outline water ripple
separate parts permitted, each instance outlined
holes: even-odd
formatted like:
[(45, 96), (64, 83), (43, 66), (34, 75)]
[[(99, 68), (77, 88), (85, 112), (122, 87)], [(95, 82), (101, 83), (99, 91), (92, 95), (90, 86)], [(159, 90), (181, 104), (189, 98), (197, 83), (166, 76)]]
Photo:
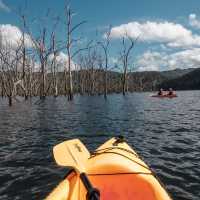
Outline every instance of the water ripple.
[(56, 144), (65, 140), (73, 138), (80, 138), (88, 147), (92, 151), (109, 138), (119, 134), (123, 134), (129, 142), (147, 163), (158, 175), (164, 183), (174, 199), (189, 200), (200, 200), (200, 186), (199, 182), (200, 172), (200, 114), (199, 110), (200, 104), (199, 98), (200, 92), (196, 91), (194, 92), (180, 92), (177, 99), (162, 100), (149, 97), (150, 93), (136, 93), (129, 95), (125, 98), (121, 95), (109, 95), (107, 102), (101, 97), (86, 97), (76, 96), (75, 102), (68, 102), (65, 97), (53, 98), (49, 98), (45, 101), (41, 102), (34, 98), (30, 101), (19, 103), (15, 105), (11, 108), (7, 107), (5, 99), (0, 100), (0, 180), (0, 200), (36, 199), (43, 199), (65, 175), (66, 169), (58, 168), (55, 164), (52, 157), (52, 147)]

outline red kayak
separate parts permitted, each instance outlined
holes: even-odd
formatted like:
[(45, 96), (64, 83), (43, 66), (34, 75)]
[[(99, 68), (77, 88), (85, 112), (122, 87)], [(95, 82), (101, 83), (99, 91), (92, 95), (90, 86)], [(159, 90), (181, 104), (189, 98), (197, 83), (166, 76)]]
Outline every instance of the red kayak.
[(151, 97), (164, 98), (176, 98), (178, 96), (176, 94), (168, 95), (170, 94), (165, 94), (163, 95), (152, 95)]

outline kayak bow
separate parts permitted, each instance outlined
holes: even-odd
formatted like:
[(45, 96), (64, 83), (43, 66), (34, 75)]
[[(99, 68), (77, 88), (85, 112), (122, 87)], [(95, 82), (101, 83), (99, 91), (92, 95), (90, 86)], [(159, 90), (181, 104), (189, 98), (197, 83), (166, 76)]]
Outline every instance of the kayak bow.
[[(79, 145), (79, 140), (71, 140), (70, 143), (72, 148), (71, 152), (82, 155), (78, 162), (82, 162), (81, 166), (84, 168), (84, 172), (86, 176), (91, 184), (91, 188), (96, 192), (96, 187), (100, 193), (100, 199), (103, 200), (172, 200), (163, 186), (158, 180), (152, 170), (147, 166), (133, 149), (121, 138), (112, 138), (99, 147), (94, 153), (87, 158), (88, 152), (81, 142)], [(47, 198), (47, 200), (89, 200), (94, 198), (88, 195), (88, 191), (77, 169), (77, 162), (74, 167), (71, 162), (69, 166), (75, 168), (67, 176), (64, 180), (66, 187), (63, 187), (63, 181)], [(67, 166), (68, 164), (67, 160), (71, 160), (71, 156), (66, 155), (62, 153), (64, 162), (62, 161), (63, 166)], [(62, 159), (61, 155), (54, 154), (54, 156), (58, 156), (59, 160)], [(76, 152), (72, 149), (76, 146)], [(83, 154), (82, 150), (87, 152)], [(65, 195), (67, 196), (60, 195), (60, 193)], [(76, 158), (80, 156), (75, 155)], [(78, 145), (81, 148), (77, 148)]]

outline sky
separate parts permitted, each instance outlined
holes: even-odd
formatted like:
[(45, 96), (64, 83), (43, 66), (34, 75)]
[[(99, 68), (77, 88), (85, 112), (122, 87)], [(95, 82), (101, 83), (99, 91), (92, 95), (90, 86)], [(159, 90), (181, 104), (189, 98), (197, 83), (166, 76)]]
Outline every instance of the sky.
[[(92, 39), (97, 40), (104, 40), (104, 35), (110, 25), (112, 26), (111, 31), (111, 43), (109, 49), (109, 62), (111, 66), (119, 62), (120, 53), (122, 45), (122, 39), (126, 34), (133, 39), (139, 38), (131, 54), (131, 58), (129, 62), (130, 66), (135, 70), (140, 71), (158, 71), (169, 70), (179, 68), (196, 68), (200, 66), (200, 0), (107, 0), (70, 0), (70, 6), (75, 13), (74, 20), (74, 24), (78, 23), (83, 20), (87, 21), (84, 25), (79, 28), (74, 37), (83, 37), (83, 44)], [(18, 16), (19, 10), (26, 15), (29, 27), (32, 33), (36, 36), (39, 34), (39, 29), (44, 23), (50, 30), (52, 27), (53, 16), (59, 16), (61, 21), (65, 21), (64, 10), (65, 0), (0, 0), (0, 28), (6, 41), (10, 41), (15, 44), (19, 38), (22, 27), (21, 21)], [(62, 22), (56, 32), (58, 40), (65, 41), (65, 26)], [(49, 9), (51, 15), (48, 19), (44, 17)], [(27, 35), (27, 46), (30, 46), (28, 34)], [(62, 59), (64, 59), (65, 52), (61, 52)]]

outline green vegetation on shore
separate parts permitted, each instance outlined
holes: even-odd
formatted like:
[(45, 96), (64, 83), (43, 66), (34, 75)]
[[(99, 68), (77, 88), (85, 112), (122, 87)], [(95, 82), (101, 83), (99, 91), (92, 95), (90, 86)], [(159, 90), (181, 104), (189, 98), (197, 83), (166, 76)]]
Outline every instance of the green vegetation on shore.
[[(176, 70), (167, 71), (159, 72), (132, 72), (127, 74), (127, 83), (126, 92), (143, 91), (155, 91), (162, 87), (166, 89), (172, 87), (177, 90), (200, 89), (200, 69), (186, 69), (184, 70), (178, 69)], [(104, 95), (104, 71), (99, 69), (89, 69), (83, 70), (72, 71), (73, 82), (74, 88), (74, 93), (84, 95)], [(65, 85), (65, 80), (63, 72), (58, 72), (56, 76), (57, 84), (57, 91), (55, 91), (54, 78), (52, 73), (48, 73), (46, 77), (46, 81), (45, 96), (52, 96), (67, 95)], [(40, 96), (40, 73), (36, 72), (32, 74), (32, 77), (27, 77), (26, 87), (28, 92), (26, 97), (24, 96), (24, 92), (23, 88), (19, 85), (16, 86), (16, 96), (23, 96), (27, 99), (33, 96)], [(122, 85), (122, 80), (123, 74), (119, 72), (109, 71), (107, 73), (107, 82), (108, 80), (107, 89), (107, 93), (122, 93), (123, 90)], [(5, 87), (9, 90), (9, 86), (10, 76), (13, 76), (14, 72), (10, 71), (4, 74), (4, 79), (7, 79), (6, 84), (2, 85), (3, 82), (0, 82), (0, 93), (2, 97), (6, 96)], [(13, 88), (10, 89), (13, 90)]]

